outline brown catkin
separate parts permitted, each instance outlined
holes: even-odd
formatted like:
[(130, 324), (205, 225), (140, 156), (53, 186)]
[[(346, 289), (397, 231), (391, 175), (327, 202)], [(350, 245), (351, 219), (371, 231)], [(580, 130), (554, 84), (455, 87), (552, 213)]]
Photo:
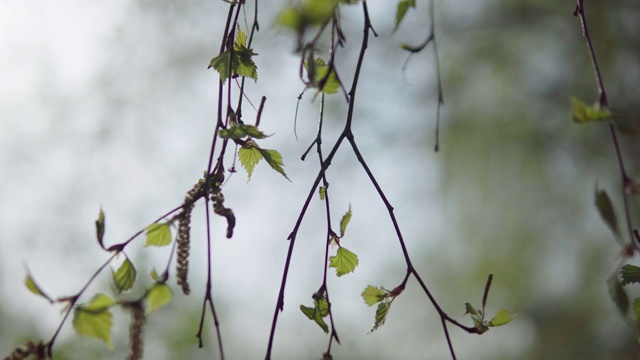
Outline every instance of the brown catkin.
[(224, 195), (219, 190), (212, 193), (211, 198), (213, 205), (214, 214), (215, 213), (226, 218), (227, 222), (227, 229), (226, 238), (232, 238), (234, 229), (236, 224), (236, 219), (232, 209), (224, 207)]
[(144, 347), (143, 338), (143, 327), (146, 319), (144, 307), (141, 302), (133, 302), (128, 304), (124, 307), (131, 312), (131, 320), (129, 334), (129, 347), (130, 351), (127, 357), (127, 360), (137, 360), (142, 359)]
[(191, 213), (193, 208), (193, 204), (184, 207), (179, 220), (177, 243), (177, 262), (176, 266), (177, 274), (176, 273), (177, 283), (181, 288), (184, 294), (187, 295), (190, 293), (190, 289), (188, 281), (189, 260), (190, 248), (190, 227)]
[(51, 358), (47, 355), (45, 350), (45, 346), (42, 340), (36, 343), (30, 341), (23, 346), (14, 349), (11, 354), (4, 358), (4, 360), (23, 360), (29, 358), (30, 355), (32, 359), (41, 360), (46, 360)]
[(204, 179), (200, 179), (187, 194), (185, 198), (182, 212), (178, 215), (178, 233), (176, 242), (177, 246), (176, 277), (177, 282), (185, 295), (190, 295), (190, 287), (188, 281), (189, 260), (190, 250), (190, 228), (191, 214), (194, 207), (194, 200), (201, 195), (200, 194), (206, 182)]

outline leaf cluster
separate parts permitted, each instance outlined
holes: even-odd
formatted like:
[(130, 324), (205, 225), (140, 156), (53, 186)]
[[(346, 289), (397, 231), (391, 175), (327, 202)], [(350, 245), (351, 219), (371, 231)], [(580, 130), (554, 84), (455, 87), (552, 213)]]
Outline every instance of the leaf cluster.
[(258, 76), (257, 67), (252, 58), (257, 55), (252, 49), (247, 47), (247, 35), (242, 29), (238, 28), (234, 39), (233, 46), (226, 47), (228, 48), (210, 61), (208, 68), (214, 68), (220, 75), (221, 82), (225, 82), (227, 78), (235, 78), (240, 76), (250, 78), (257, 82)]

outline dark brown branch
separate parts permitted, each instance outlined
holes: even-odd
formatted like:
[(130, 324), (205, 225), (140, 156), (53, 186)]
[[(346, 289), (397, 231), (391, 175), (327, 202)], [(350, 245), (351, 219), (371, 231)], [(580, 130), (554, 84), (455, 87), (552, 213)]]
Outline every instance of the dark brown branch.
[[(575, 9), (573, 15), (579, 17), (582, 33), (586, 43), (593, 68), (598, 91), (598, 101), (601, 108), (608, 108), (608, 101), (600, 69), (597, 60), (587, 24), (583, 0), (577, 0)], [(621, 176), (622, 188), (622, 195), (624, 206), (625, 216), (629, 239), (629, 244), (634, 246), (638, 250), (640, 250), (640, 246), (633, 238), (633, 226), (631, 218), (628, 195), (626, 190), (631, 180), (626, 172), (615, 127), (610, 120), (608, 126), (614, 147)]]

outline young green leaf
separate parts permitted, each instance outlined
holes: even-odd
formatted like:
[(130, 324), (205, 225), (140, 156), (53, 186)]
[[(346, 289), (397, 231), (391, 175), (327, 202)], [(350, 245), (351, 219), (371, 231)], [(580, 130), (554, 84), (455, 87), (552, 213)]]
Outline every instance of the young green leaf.
[(278, 151), (274, 150), (257, 148), (262, 156), (273, 169), (281, 174), (288, 180), (289, 180), (283, 168), (284, 167), (283, 160), (281, 155)]
[(209, 68), (214, 68), (220, 75), (220, 76), (224, 83), (228, 77), (241, 76), (248, 77), (256, 81), (258, 77), (257, 72), (257, 67), (252, 58), (254, 56), (259, 54), (253, 52), (252, 49), (246, 47), (246, 35), (239, 27), (236, 34), (236, 39), (234, 43), (233, 52), (229, 49), (212, 59), (208, 67)]
[(319, 195), (321, 200), (325, 200), (326, 192), (326, 188), (324, 186), (320, 186), (319, 189)]
[(320, 315), (320, 316), (325, 317), (329, 315), (329, 304), (327, 300), (323, 297), (322, 296), (320, 297), (315, 299), (314, 301), (315, 307)]
[(331, 256), (329, 259), (330, 263), (330, 267), (336, 268), (336, 273), (339, 277), (346, 274), (353, 272), (357, 266), (359, 262), (357, 255), (351, 252), (343, 247), (338, 248), (336, 256)]
[(636, 337), (639, 343), (640, 343), (640, 297), (634, 300), (632, 305), (633, 317), (636, 322)]
[(165, 246), (171, 244), (171, 234), (170, 227), (169, 223), (155, 223), (148, 226), (146, 232), (146, 241), (145, 246)]
[(629, 298), (627, 294), (619, 280), (618, 276), (611, 276), (607, 282), (609, 294), (621, 313), (626, 317), (629, 307)]
[(82, 310), (88, 311), (99, 312), (107, 309), (116, 302), (108, 296), (101, 293), (97, 293), (91, 300), (88, 304), (84, 305), (79, 305), (78, 307), (84, 309)]
[(509, 311), (503, 309), (498, 311), (494, 317), (490, 320), (489, 325), (489, 326), (494, 327), (496, 327), (508, 324), (510, 322), (514, 319), (515, 315), (509, 313)]
[(604, 190), (599, 190), (596, 186), (595, 195), (595, 202), (598, 209), (600, 215), (605, 222), (614, 234), (618, 237), (620, 236), (616, 214), (612, 203), (606, 191)]
[(305, 305), (300, 305), (300, 309), (307, 318), (316, 322), (326, 334), (329, 330), (327, 325), (323, 318), (322, 312), (319, 310), (317, 304), (314, 308), (303, 306)]
[(634, 320), (639, 321), (640, 321), (640, 297), (639, 297), (635, 299), (634, 299), (633, 303), (632, 308), (634, 319)]
[(400, 24), (404, 18), (410, 6), (411, 7), (415, 9), (416, 5), (416, 4), (415, 0), (403, 0), (398, 2), (398, 4), (396, 14), (396, 19), (395, 26), (393, 32), (396, 32), (399, 27)]
[(571, 97), (572, 117), (574, 122), (581, 123), (592, 121), (597, 121), (610, 119), (612, 115), (611, 111), (607, 108), (602, 108), (598, 102), (592, 106), (590, 106), (575, 97)]
[(95, 222), (97, 239), (102, 249), (106, 249), (105, 248), (103, 244), (103, 239), (105, 231), (105, 215), (102, 209), (100, 207), (98, 219)]
[(362, 293), (361, 295), (368, 306), (371, 306), (375, 304), (388, 298), (389, 292), (382, 288), (376, 287), (369, 284)]
[(150, 277), (156, 282), (159, 283), (163, 283), (167, 281), (168, 277), (168, 273), (167, 272), (163, 272), (160, 276), (156, 271), (153, 267), (150, 273)]
[(147, 292), (146, 299), (148, 304), (147, 309), (147, 314), (148, 314), (168, 304), (172, 299), (172, 290), (167, 284), (163, 282), (154, 284)]
[(238, 150), (238, 155), (240, 163), (244, 167), (247, 172), (249, 180), (251, 179), (251, 176), (255, 167), (262, 158), (262, 155), (254, 141), (249, 141)]
[(468, 302), (466, 302), (464, 303), (465, 307), (465, 311), (464, 315), (468, 314), (476, 316), (481, 316), (481, 312), (478, 310)]
[(624, 286), (631, 283), (640, 283), (640, 267), (628, 264), (624, 265), (620, 271), (621, 279), (621, 285)]
[(115, 302), (105, 294), (96, 294), (89, 304), (77, 306), (74, 310), (73, 326), (76, 332), (82, 335), (95, 338), (101, 340), (111, 349), (113, 349), (111, 337), (112, 315), (108, 308)]
[(220, 129), (217, 134), (222, 138), (227, 138), (235, 140), (239, 140), (245, 138), (246, 136), (258, 139), (263, 139), (268, 137), (271, 135), (267, 135), (260, 131), (256, 126), (252, 125), (242, 124), (237, 124), (239, 125), (232, 126), (227, 129)]
[(129, 290), (132, 288), (136, 278), (137, 272), (132, 262), (126, 257), (124, 261), (121, 265), (116, 271), (112, 273), (113, 280), (117, 290), (120, 292)]
[(313, 63), (305, 62), (305, 69), (307, 70), (310, 81), (325, 94), (332, 94), (337, 93), (340, 87), (340, 82), (334, 69), (328, 75), (329, 67), (322, 58), (319, 57), (314, 59)]
[(349, 210), (343, 216), (340, 222), (340, 237), (343, 237), (345, 233), (347, 225), (348, 225), (350, 221), (352, 216), (351, 205), (349, 205)]
[(35, 281), (32, 277), (30, 273), (27, 273), (26, 279), (25, 280), (25, 284), (28, 290), (30, 291), (34, 294), (42, 297), (46, 299), (51, 303), (55, 303), (54, 302), (51, 297), (50, 297), (37, 285)]
[(371, 330), (371, 332), (377, 330), (380, 326), (384, 325), (387, 316), (390, 309), (391, 303), (391, 301), (382, 301), (384, 302), (379, 303), (376, 312), (375, 317), (375, 321), (374, 326)]
[(338, 1), (328, 0), (308, 0), (303, 2), (300, 6), (290, 6), (284, 9), (277, 17), (277, 23), (282, 26), (287, 27), (299, 33), (304, 32), (305, 28), (322, 24), (329, 20), (333, 15)]

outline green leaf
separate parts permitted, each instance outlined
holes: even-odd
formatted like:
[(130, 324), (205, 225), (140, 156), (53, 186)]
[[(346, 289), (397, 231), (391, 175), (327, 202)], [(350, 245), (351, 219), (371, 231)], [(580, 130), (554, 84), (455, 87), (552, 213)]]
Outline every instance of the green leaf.
[(327, 300), (322, 296), (314, 300), (315, 306), (317, 310), (321, 317), (325, 317), (329, 315), (329, 304)]
[(617, 218), (613, 205), (606, 191), (604, 190), (599, 190), (596, 186), (595, 195), (595, 202), (601, 217), (616, 236), (620, 237)]
[(236, 38), (232, 52), (229, 48), (211, 60), (208, 68), (214, 68), (220, 75), (221, 79), (225, 80), (230, 77), (241, 76), (248, 77), (256, 81), (258, 77), (257, 72), (257, 67), (252, 58), (254, 56), (259, 54), (253, 52), (252, 49), (246, 47), (246, 34), (238, 27), (236, 34)]
[(349, 210), (343, 216), (340, 222), (340, 230), (341, 236), (339, 237), (343, 237), (345, 233), (347, 225), (348, 225), (350, 221), (352, 216), (351, 205), (349, 205)]
[(101, 293), (97, 293), (88, 304), (84, 305), (77, 306), (81, 308), (85, 311), (92, 311), (99, 312), (107, 309), (115, 303), (113, 299), (106, 295)]
[(165, 282), (154, 284), (148, 291), (146, 297), (148, 304), (147, 310), (147, 314), (148, 314), (168, 304), (172, 299), (172, 290)]
[(145, 246), (165, 246), (171, 244), (171, 234), (170, 227), (169, 223), (155, 223), (148, 226), (146, 232), (146, 241)]
[(320, 186), (319, 189), (319, 195), (321, 200), (325, 200), (326, 192), (326, 188), (324, 186)]
[(634, 319), (634, 320), (639, 321), (640, 321), (640, 297), (635, 299), (634, 299), (633, 303), (632, 308)]
[(235, 42), (234, 45), (235, 48), (246, 47), (247, 45), (247, 36), (245, 32), (240, 28), (238, 27), (237, 29)]
[(115, 302), (105, 294), (96, 294), (89, 304), (77, 306), (74, 310), (73, 326), (76, 332), (82, 335), (95, 338), (101, 340), (111, 349), (113, 348), (111, 337), (112, 315), (108, 308)]
[(624, 286), (631, 283), (640, 283), (640, 267), (628, 264), (624, 265), (620, 271), (621, 279), (621, 285)]
[(396, 14), (396, 19), (395, 26), (393, 32), (396, 32), (399, 27), (400, 24), (404, 18), (407, 12), (410, 7), (415, 8), (416, 4), (415, 0), (403, 0), (398, 2), (398, 4)]
[(340, 87), (340, 82), (333, 68), (327, 78), (329, 67), (322, 58), (317, 57), (311, 65), (308, 60), (305, 63), (305, 67), (308, 73), (310, 79), (314, 85), (316, 87), (326, 94), (332, 94), (337, 93)]
[(282, 26), (287, 27), (301, 34), (307, 27), (319, 25), (331, 19), (338, 3), (336, 0), (307, 0), (298, 6), (290, 6), (284, 9), (277, 17), (277, 23)]
[(465, 307), (465, 311), (464, 315), (468, 314), (476, 316), (481, 316), (481, 312), (479, 311), (473, 306), (468, 302), (466, 302), (464, 303)]
[(244, 167), (247, 172), (250, 181), (252, 174), (255, 167), (259, 162), (262, 158), (262, 156), (256, 145), (254, 141), (249, 141), (238, 150), (238, 155), (240, 163)]
[(494, 327), (496, 327), (508, 324), (510, 322), (514, 319), (515, 315), (509, 313), (509, 311), (503, 309), (498, 311), (494, 317), (490, 320), (489, 325), (489, 326)]
[(610, 119), (612, 115), (611, 111), (607, 108), (602, 108), (598, 102), (592, 106), (590, 106), (575, 97), (571, 97), (572, 117), (573, 121), (579, 123), (583, 123), (591, 121), (597, 121)]
[(269, 149), (265, 149), (257, 148), (262, 156), (273, 169), (281, 174), (288, 180), (289, 180), (283, 168), (284, 167), (282, 155), (278, 151)]
[(30, 273), (27, 273), (26, 279), (25, 280), (25, 284), (28, 290), (32, 292), (32, 293), (36, 295), (41, 296), (46, 299), (51, 303), (55, 303), (54, 302), (51, 297), (50, 297), (40, 288), (32, 277)]
[(632, 308), (634, 320), (636, 321), (636, 337), (638, 342), (640, 343), (640, 298), (636, 298), (633, 302)]
[(102, 249), (106, 249), (105, 248), (103, 244), (103, 239), (105, 231), (105, 215), (102, 208), (100, 208), (99, 213), (98, 219), (95, 222), (97, 239)]
[(270, 136), (260, 131), (256, 126), (252, 125), (243, 124), (240, 124), (229, 127), (228, 129), (219, 129), (218, 134), (221, 138), (226, 139), (240, 140), (248, 136), (254, 138), (259, 139), (263, 139)]
[(353, 272), (357, 266), (359, 262), (357, 255), (351, 252), (343, 247), (338, 248), (336, 256), (331, 256), (329, 259), (330, 263), (330, 267), (336, 268), (336, 273), (339, 277), (346, 274)]
[(166, 271), (162, 273), (162, 275), (157, 274), (155, 268), (152, 268), (150, 275), (151, 278), (158, 283), (162, 283), (167, 281), (168, 277), (168, 273)]
[(325, 297), (320, 293), (316, 293), (313, 295), (314, 301), (314, 307), (312, 308), (300, 305), (300, 309), (309, 319), (314, 321), (322, 328), (325, 333), (328, 333), (328, 327), (323, 318), (329, 315), (329, 304)]
[(120, 292), (129, 290), (132, 288), (136, 278), (137, 272), (134, 266), (131, 261), (126, 257), (124, 261), (118, 269), (118, 270), (112, 273), (113, 280), (117, 290)]
[[(307, 318), (316, 322), (321, 328), (325, 333), (328, 333), (328, 326), (324, 320), (323, 317), (328, 315), (324, 315), (320, 309), (319, 309), (317, 303), (314, 308), (303, 306), (305, 305), (300, 305), (300, 309)], [(328, 314), (328, 310), (327, 313)]]
[(390, 301), (384, 301), (380, 303), (379, 302), (376, 312), (375, 317), (375, 321), (374, 326), (371, 330), (371, 332), (377, 330), (380, 326), (384, 325), (387, 316), (390, 309), (391, 303)]
[(627, 294), (619, 280), (618, 276), (612, 276), (608, 279), (607, 283), (609, 291), (609, 294), (621, 313), (626, 316), (629, 308), (629, 298)]
[(389, 292), (382, 288), (376, 287), (369, 284), (362, 293), (361, 295), (368, 306), (371, 306), (375, 304), (388, 298)]

